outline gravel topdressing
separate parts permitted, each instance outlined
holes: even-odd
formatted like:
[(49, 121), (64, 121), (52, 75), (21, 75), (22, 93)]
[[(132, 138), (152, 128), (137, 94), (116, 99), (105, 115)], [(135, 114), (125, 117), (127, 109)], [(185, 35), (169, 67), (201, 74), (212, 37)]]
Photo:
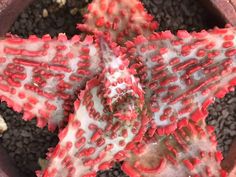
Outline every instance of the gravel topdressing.
[[(19, 17), (12, 26), (10, 30), (11, 33), (16, 34), (22, 37), (27, 37), (32, 34), (34, 34), (40, 37), (45, 34), (49, 34), (52, 36), (57, 36), (58, 33), (66, 33), (68, 37), (72, 36), (80, 32), (75, 28), (77, 22), (82, 22), (82, 16), (80, 11), (84, 9), (91, 0), (35, 0), (25, 11), (21, 13)], [(66, 4), (63, 3), (66, 2)]]
[(209, 107), (209, 114), (206, 120), (207, 124), (215, 126), (215, 131), (218, 143), (218, 149), (223, 152), (224, 157), (225, 156), (229, 149), (232, 142), (232, 141), (236, 135), (236, 91), (226, 95), (223, 99), (216, 99), (214, 104)]
[(8, 129), (3, 135), (0, 139), (1, 145), (6, 149), (10, 156), (14, 161), (16, 165), (20, 170), (26, 177), (34, 177), (35, 175), (34, 171), (39, 169), (38, 160), (39, 157), (44, 158), (46, 157), (46, 153), (49, 147), (53, 147), (57, 144), (58, 140), (56, 132), (54, 133), (49, 133), (47, 128), (41, 129), (36, 127), (36, 123), (35, 119), (29, 122), (25, 122), (22, 118), (22, 114), (18, 113), (7, 107), (6, 103), (0, 103), (0, 113), (7, 123)]
[[(46, 128), (42, 129), (37, 128), (34, 121), (26, 122), (21, 119), (22, 115), (13, 111), (7, 107), (5, 103), (0, 103), (0, 113), (6, 121), (8, 126), (8, 131), (6, 131), (0, 139), (0, 143), (7, 151), (14, 161), (16, 165), (25, 176), (26, 177), (35, 177), (34, 171), (40, 168), (38, 164), (38, 158), (44, 158), (48, 148), (55, 146), (58, 141), (56, 133), (49, 133)], [(11, 33), (16, 34), (22, 37), (26, 37), (31, 34), (35, 34), (40, 37), (41, 36), (48, 33), (52, 36), (56, 36), (60, 32), (66, 33), (70, 37), (75, 34), (79, 34), (79, 31), (75, 29), (76, 23), (82, 22), (82, 17), (81, 12), (91, 0), (35, 0), (36, 1), (22, 13), (13, 25), (10, 30)], [(152, 13), (160, 24), (159, 30), (170, 30), (174, 32), (178, 29), (186, 29), (190, 31), (205, 29), (210, 28), (218, 24), (214, 23), (210, 14), (206, 12), (204, 8), (195, 0), (143, 0), (144, 4), (150, 13)], [(233, 138), (236, 134), (236, 92), (226, 94), (225, 98), (216, 101), (209, 109), (210, 114), (207, 119), (207, 123), (215, 126), (216, 128), (217, 139), (219, 143), (218, 147), (225, 155)], [(103, 172), (99, 172), (99, 177), (122, 177), (127, 176), (119, 170), (120, 164), (116, 164), (113, 169)]]
[(142, 0), (143, 3), (146, 8), (155, 18), (160, 24), (158, 31), (171, 30), (172, 32), (176, 32), (176, 31), (181, 29), (185, 29), (189, 31), (199, 31), (203, 29), (207, 29), (211, 28), (215, 26), (220, 26), (213, 20), (214, 18), (211, 14), (206, 11), (199, 2), (200, 1), (192, 0)]

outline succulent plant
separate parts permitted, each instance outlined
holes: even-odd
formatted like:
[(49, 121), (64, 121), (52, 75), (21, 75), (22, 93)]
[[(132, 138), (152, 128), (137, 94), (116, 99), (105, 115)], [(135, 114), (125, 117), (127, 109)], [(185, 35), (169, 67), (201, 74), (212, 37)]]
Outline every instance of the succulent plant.
[(85, 24), (77, 26), (91, 35), (74, 36), (70, 41), (63, 35), (59, 35), (57, 39), (52, 39), (47, 35), (40, 39), (32, 36), (28, 39), (9, 36), (1, 41), (1, 52), (2, 74), (0, 84), (1, 99), (7, 102), (10, 107), (17, 111), (23, 111), (25, 120), (30, 120), (33, 116), (37, 117), (39, 127), (48, 124), (50, 130), (60, 127), (59, 144), (48, 152), (49, 163), (47, 169), (37, 172), (38, 177), (91, 177), (96, 176), (96, 171), (109, 169), (115, 162), (124, 161), (122, 168), (125, 173), (132, 177), (176, 176), (180, 177), (189, 176), (224, 176), (228, 174), (219, 166), (223, 155), (216, 150), (216, 139), (213, 132), (215, 128), (205, 125), (204, 118), (208, 115), (207, 106), (213, 102), (215, 97), (221, 98), (228, 92), (233, 90), (236, 84), (235, 37), (235, 28), (229, 26), (223, 29), (217, 28), (207, 31), (189, 33), (183, 30), (179, 31), (176, 36), (169, 31), (154, 33), (157, 23), (153, 22), (153, 18), (145, 12), (141, 3), (135, 0), (130, 1), (120, 0), (113, 1), (107, 0), (94, 0), (88, 8), (89, 12), (85, 17)]
[[(214, 128), (205, 126), (204, 119), (207, 115), (207, 106), (214, 101), (214, 97), (222, 98), (228, 91), (232, 91), (235, 84), (235, 62), (233, 58), (235, 49), (233, 49), (235, 28), (231, 27), (222, 29), (215, 28), (214, 30), (190, 33), (179, 31), (176, 37), (169, 32), (153, 33), (148, 39), (140, 35), (132, 41), (126, 42), (126, 47), (119, 51), (116, 45), (110, 45), (112, 50), (108, 50), (105, 44), (100, 39), (100, 48), (102, 52), (102, 59), (105, 64), (104, 69), (100, 77), (108, 76), (112, 73), (117, 76), (124, 77), (124, 72), (126, 67), (130, 68), (136, 81), (133, 85), (133, 92), (144, 93), (144, 99), (145, 103), (140, 106), (136, 106), (138, 114), (132, 118), (117, 118), (117, 106), (122, 114), (127, 106), (133, 108), (133, 103), (123, 97), (127, 92), (122, 89), (118, 92), (119, 104), (111, 105), (112, 109), (107, 108), (104, 112), (111, 116), (105, 122), (98, 108), (103, 109), (113, 101), (103, 101), (108, 98), (106, 92), (97, 92), (97, 96), (93, 95), (94, 83), (111, 90), (122, 82), (115, 84), (108, 84), (103, 80), (97, 79), (89, 81), (87, 87), (77, 103), (75, 114), (65, 130), (59, 144), (60, 150), (56, 149), (52, 156), (47, 173), (56, 173), (70, 176), (70, 169), (76, 176), (80, 176), (79, 172), (84, 172), (84, 176), (96, 175), (96, 170), (103, 170), (110, 167), (113, 162), (123, 160), (125, 161), (122, 168), (129, 176), (164, 176), (173, 174), (178, 171), (179, 176), (226, 176), (225, 172), (220, 168), (221, 153), (216, 150), (216, 139), (213, 132)], [(70, 137), (77, 132), (72, 125), (76, 119), (78, 125), (78, 129), (83, 132), (82, 137), (84, 145), (80, 149), (72, 148), (81, 139), (73, 138), (72, 146), (70, 150), (65, 150)], [(119, 67), (119, 58), (113, 56), (123, 56), (123, 62), (130, 61), (129, 65), (124, 65), (123, 70), (105, 69), (110, 68)], [(98, 152), (103, 153), (109, 144), (113, 147), (103, 156), (104, 160), (93, 161), (101, 156)], [(91, 153), (75, 160), (71, 160), (78, 153), (82, 153), (85, 149)], [(142, 96), (132, 98), (136, 104), (139, 99), (139, 103), (143, 102)], [(113, 127), (117, 126), (118, 121), (119, 126), (113, 139)], [(83, 107), (88, 112), (92, 110), (93, 114), (81, 113)], [(125, 138), (122, 133), (124, 129), (130, 132)], [(133, 134), (128, 128), (135, 128), (137, 133)], [(88, 118), (99, 121), (96, 123), (88, 121)], [(83, 162), (84, 166), (88, 166), (86, 172), (86, 167), (77, 167)], [(109, 125), (110, 129), (106, 129), (110, 120), (114, 121)], [(67, 165), (62, 161), (70, 158)], [(90, 126), (95, 128), (87, 134)], [(122, 154), (122, 158), (116, 156), (118, 152)], [(60, 153), (64, 151), (68, 152), (64, 156)], [(143, 88), (136, 87), (138, 82)], [(110, 58), (111, 62), (107, 64), (107, 58)], [(80, 104), (86, 102), (87, 107)], [(90, 90), (90, 94), (83, 94)], [(62, 166), (58, 167), (59, 160)], [(99, 137), (93, 140), (95, 135)], [(114, 55), (110, 54), (113, 49)], [(100, 117), (95, 113), (99, 112)], [(76, 165), (78, 170), (73, 168)], [(100, 141), (104, 142), (100, 146)], [(123, 142), (118, 141), (116, 137)]]

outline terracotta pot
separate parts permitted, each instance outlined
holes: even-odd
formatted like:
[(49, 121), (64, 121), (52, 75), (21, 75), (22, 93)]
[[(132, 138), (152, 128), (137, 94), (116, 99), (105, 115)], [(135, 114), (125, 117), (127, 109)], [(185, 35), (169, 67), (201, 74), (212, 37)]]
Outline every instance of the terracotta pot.
[[(14, 22), (18, 16), (33, 0), (0, 0), (0, 36), (4, 36), (8, 31), (10, 27)], [(7, 154), (5, 150), (1, 147), (0, 148), (0, 177), (23, 177), (15, 167), (14, 169), (14, 165), (11, 161), (10, 158)]]
[(236, 0), (200, 0), (202, 3), (208, 10), (213, 16), (214, 20), (216, 20), (221, 23), (220, 24), (224, 26), (226, 24), (231, 24), (235, 26), (236, 24)]
[(8, 31), (10, 27), (14, 22), (18, 16), (24, 9), (26, 7), (34, 0), (0, 0), (0, 36), (2, 36)]
[(229, 172), (229, 177), (236, 177), (236, 139), (235, 137), (232, 143), (229, 151), (227, 155), (226, 154), (226, 158), (222, 161), (222, 164), (221, 164), (224, 169)]
[(25, 177), (23, 176), (19, 173), (19, 172), (14, 166), (14, 165), (11, 160), (11, 159), (7, 154), (5, 150), (0, 146), (0, 177)]

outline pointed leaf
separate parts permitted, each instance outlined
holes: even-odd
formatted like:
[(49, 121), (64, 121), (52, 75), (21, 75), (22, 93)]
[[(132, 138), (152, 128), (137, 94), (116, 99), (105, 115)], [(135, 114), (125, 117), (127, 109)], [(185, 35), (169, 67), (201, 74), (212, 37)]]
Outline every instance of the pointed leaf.
[(41, 39), (31, 35), (28, 39), (24, 39), (14, 36), (8, 36), (7, 38), (0, 41), (0, 60), (1, 64), (0, 69), (0, 101), (6, 101), (9, 107), (11, 107), (16, 111), (24, 113), (23, 118), (26, 120), (30, 120), (36, 116), (38, 126), (43, 127), (48, 123), (50, 130), (53, 130), (56, 126), (60, 125), (65, 121), (64, 118), (68, 116), (69, 112), (73, 111), (73, 101), (76, 99), (75, 94), (79, 89), (84, 87), (86, 81), (90, 79), (101, 70), (100, 65), (100, 57), (95, 44), (93, 44), (93, 37), (89, 36), (83, 41), (80, 40), (80, 36), (74, 36), (72, 39), (68, 40), (64, 34), (60, 34), (57, 39), (51, 39), (50, 35), (46, 35)]
[(112, 40), (123, 46), (125, 40), (131, 39), (136, 36), (141, 34), (148, 35), (152, 33), (158, 26), (157, 22), (153, 21), (153, 17), (146, 12), (141, 2), (137, 0), (93, 0), (88, 7), (88, 13), (84, 16), (85, 20), (84, 24), (78, 24), (78, 28), (82, 31), (86, 31), (95, 33), (100, 32), (104, 34), (108, 34)]
[(186, 31), (179, 31), (176, 36), (172, 35), (169, 31), (159, 33), (155, 33), (148, 39), (142, 36), (137, 37), (133, 42), (127, 42), (126, 45), (129, 48), (128, 55), (131, 59), (131, 68), (137, 69), (137, 75), (144, 86), (146, 94), (146, 99), (153, 113), (153, 120), (151, 134), (156, 132), (161, 135), (171, 133), (177, 128), (181, 127), (187, 124), (190, 119), (197, 122), (207, 116), (207, 107), (214, 101), (214, 97), (222, 98), (228, 92), (233, 90), (233, 86), (236, 85), (236, 48), (235, 27), (221, 29), (217, 28), (213, 30), (189, 33)]

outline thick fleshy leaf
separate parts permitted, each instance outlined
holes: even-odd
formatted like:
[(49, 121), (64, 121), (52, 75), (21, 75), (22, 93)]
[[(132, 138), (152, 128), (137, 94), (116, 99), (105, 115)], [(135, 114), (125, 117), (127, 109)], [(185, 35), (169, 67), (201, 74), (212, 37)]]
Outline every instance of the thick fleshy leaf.
[(23, 118), (26, 120), (30, 120), (36, 116), (38, 126), (43, 127), (48, 123), (49, 129), (52, 130), (57, 126), (62, 124), (65, 119), (73, 109), (73, 103), (76, 98), (75, 94), (79, 89), (84, 87), (86, 81), (92, 78), (96, 74), (101, 71), (100, 64), (100, 56), (94, 40), (92, 36), (87, 36), (84, 41), (80, 41), (80, 36), (74, 36), (72, 39), (68, 40), (64, 34), (60, 34), (57, 39), (51, 39), (50, 35), (46, 35), (41, 39), (31, 35), (28, 39), (22, 39), (18, 37), (9, 35), (8, 37), (0, 41), (0, 60), (1, 64), (0, 69), (0, 101), (6, 101), (9, 107), (12, 107), (15, 111), (24, 113)]
[(146, 104), (150, 104), (151, 111), (153, 112), (153, 121), (150, 132), (151, 135), (156, 131), (159, 135), (172, 133), (176, 128), (186, 125), (189, 119), (196, 122), (207, 116), (207, 107), (214, 101), (214, 97), (222, 98), (228, 92), (234, 90), (233, 86), (236, 85), (236, 40), (235, 36), (236, 32), (235, 28), (230, 27), (222, 29), (217, 28), (207, 31), (189, 33), (186, 31), (179, 31), (176, 37), (168, 31), (159, 33), (155, 33), (148, 39), (142, 36), (137, 37), (133, 42), (127, 42), (128, 54), (131, 59), (131, 68), (136, 68), (138, 77), (144, 86), (146, 94)]
[(93, 0), (88, 7), (88, 13), (84, 16), (85, 20), (84, 24), (78, 24), (78, 28), (82, 31), (92, 32), (94, 33), (101, 32), (110, 36), (113, 41), (119, 43), (117, 44), (123, 45), (125, 40), (131, 39), (136, 36), (141, 34), (144, 35), (149, 35), (157, 28), (158, 24), (157, 22), (153, 21), (153, 17), (146, 12), (141, 2), (137, 0)]
[[(145, 111), (135, 115), (132, 119), (121, 119), (119, 115), (117, 115), (117, 110), (122, 111), (128, 106), (126, 99), (122, 98), (127, 96), (127, 91), (133, 92), (135, 96), (136, 90), (132, 91), (130, 86), (130, 82), (123, 81), (118, 83), (119, 78), (133, 78), (132, 74), (128, 70), (125, 65), (125, 61), (121, 60), (119, 56), (116, 57), (105, 41), (100, 40), (101, 50), (104, 50), (102, 56), (105, 68), (98, 78), (96, 77), (86, 83), (86, 90), (80, 92), (79, 99), (75, 103), (75, 114), (70, 116), (68, 124), (66, 128), (60, 132), (59, 136), (60, 142), (49, 156), (49, 167), (43, 172), (38, 172), (38, 176), (49, 177), (67, 177), (71, 176), (76, 177), (89, 177), (96, 176), (96, 171), (108, 169), (112, 166), (113, 162), (122, 160), (127, 157), (127, 152), (135, 146), (135, 144), (141, 141), (146, 130), (148, 119), (145, 114)], [(116, 95), (117, 100), (115, 100), (118, 104), (107, 104), (107, 98), (109, 98), (107, 91), (108, 88), (114, 92), (114, 84), (111, 85), (107, 84), (107, 79), (111, 79), (112, 83), (117, 83), (117, 87), (121, 87), (121, 92), (117, 92)], [(138, 93), (143, 93), (140, 86), (136, 88)], [(114, 68), (115, 72), (109, 72), (107, 68)], [(136, 99), (132, 99), (138, 101), (138, 97), (132, 97)], [(120, 104), (125, 106), (119, 107)], [(137, 81), (134, 85), (138, 85)]]
[(122, 166), (123, 171), (127, 173), (131, 177), (165, 177), (169, 176), (182, 177), (188, 176), (197, 177), (226, 177), (227, 173), (221, 169), (220, 164), (223, 157), (221, 153), (216, 150), (216, 138), (213, 132), (214, 131), (213, 127), (207, 127), (203, 124), (201, 125), (197, 125), (193, 123), (189, 123), (188, 125), (177, 130), (170, 135), (166, 136), (155, 136), (151, 139), (147, 139), (146, 141), (142, 142), (143, 146), (136, 149), (133, 153), (130, 158), (125, 161)]

